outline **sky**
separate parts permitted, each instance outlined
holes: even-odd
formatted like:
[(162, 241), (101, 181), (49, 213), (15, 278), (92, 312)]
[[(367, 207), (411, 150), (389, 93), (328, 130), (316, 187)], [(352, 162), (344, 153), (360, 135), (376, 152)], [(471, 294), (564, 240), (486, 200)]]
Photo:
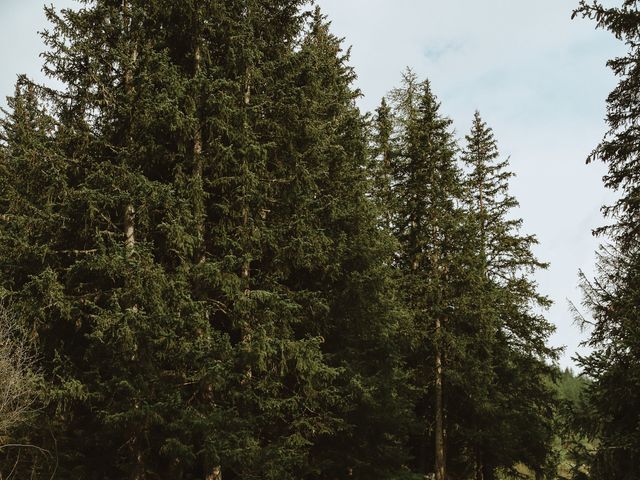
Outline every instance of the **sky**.
[[(363, 94), (359, 102), (363, 111), (372, 111), (386, 93), (399, 84), (402, 71), (410, 66), (420, 78), (429, 78), (442, 104), (442, 112), (454, 121), (457, 137), (462, 139), (470, 128), (473, 112), (478, 109), (485, 120), (494, 130), (502, 155), (510, 158), (513, 172), (512, 192), (521, 203), (516, 215), (524, 219), (523, 232), (535, 234), (540, 242), (535, 251), (539, 258), (550, 263), (550, 268), (536, 275), (540, 290), (555, 302), (546, 315), (558, 328), (550, 342), (555, 346), (566, 346), (560, 361), (562, 367), (575, 366), (572, 358), (576, 352), (586, 353), (578, 344), (588, 336), (574, 322), (569, 309), (569, 301), (579, 303), (578, 270), (591, 276), (599, 240), (591, 236), (592, 229), (603, 224), (600, 207), (616, 198), (602, 186), (603, 164), (585, 165), (585, 159), (605, 133), (605, 99), (617, 82), (605, 65), (606, 60), (624, 52), (622, 45), (606, 32), (595, 30), (592, 21), (570, 18), (578, 0), (537, 0), (531, 3), (520, 0), (317, 0), (319, 5), (332, 22), (333, 32), (344, 39), (345, 48), (351, 46), (351, 63), (358, 76), (356, 84)], [(39, 54), (44, 48), (37, 32), (47, 26), (40, 0), (0, 0), (0, 99), (12, 94), (17, 73), (24, 73), (43, 82)], [(72, 0), (48, 0), (58, 8), (78, 5)]]

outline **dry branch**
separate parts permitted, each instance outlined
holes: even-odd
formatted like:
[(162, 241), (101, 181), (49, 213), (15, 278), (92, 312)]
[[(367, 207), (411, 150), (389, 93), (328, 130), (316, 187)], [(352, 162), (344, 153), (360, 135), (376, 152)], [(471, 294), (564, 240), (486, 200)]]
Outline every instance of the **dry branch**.
[(0, 446), (5, 443), (11, 430), (24, 421), (33, 404), (35, 392), (33, 377), (35, 359), (30, 343), (20, 329), (18, 319), (8, 306), (0, 301)]

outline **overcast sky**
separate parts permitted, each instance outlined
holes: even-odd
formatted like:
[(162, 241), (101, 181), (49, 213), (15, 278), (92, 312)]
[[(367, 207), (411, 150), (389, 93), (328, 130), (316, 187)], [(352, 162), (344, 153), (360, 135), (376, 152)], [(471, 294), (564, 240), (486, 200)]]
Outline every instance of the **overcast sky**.
[[(569, 19), (578, 0), (537, 0), (531, 3), (520, 0), (319, 0), (319, 4), (332, 21), (334, 33), (345, 38), (345, 45), (352, 46), (352, 63), (358, 75), (357, 85), (364, 95), (360, 103), (364, 111), (374, 110), (383, 95), (399, 83), (401, 73), (408, 65), (422, 78), (429, 78), (442, 103), (442, 111), (454, 120), (458, 137), (463, 137), (470, 127), (473, 112), (478, 109), (495, 132), (502, 155), (511, 157), (511, 166), (517, 176), (512, 183), (512, 191), (521, 203), (518, 215), (524, 218), (524, 232), (537, 234), (540, 244), (535, 251), (541, 259), (551, 263), (550, 269), (538, 275), (540, 289), (556, 302), (547, 316), (558, 328), (551, 342), (567, 347), (560, 364), (570, 366), (582, 335), (569, 314), (568, 300), (580, 301), (577, 286), (577, 271), (593, 272), (594, 253), (598, 243), (590, 234), (591, 229), (602, 224), (599, 208), (614, 197), (602, 187), (603, 165), (585, 166), (584, 160), (605, 132), (605, 98), (617, 81), (605, 66), (606, 59), (625, 51), (608, 33), (594, 30), (591, 21)], [(36, 32), (46, 26), (40, 0), (0, 0), (0, 98), (11, 94), (17, 73), (26, 73), (36, 79), (41, 79), (39, 53), (44, 49)], [(71, 0), (52, 0), (57, 7), (77, 5)]]

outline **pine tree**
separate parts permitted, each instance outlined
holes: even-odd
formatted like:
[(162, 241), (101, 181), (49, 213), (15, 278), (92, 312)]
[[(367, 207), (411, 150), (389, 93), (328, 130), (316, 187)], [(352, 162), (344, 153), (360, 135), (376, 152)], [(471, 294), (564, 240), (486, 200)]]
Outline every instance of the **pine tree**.
[[(79, 12), (48, 13), (55, 30), (44, 35), (51, 48), (47, 65), (50, 74), (67, 83), (67, 91), (47, 94), (55, 120), (47, 138), (56, 154), (57, 168), (46, 179), (49, 199), (24, 192), (12, 199), (10, 207), (27, 222), (18, 232), (39, 232), (46, 243), (31, 270), (22, 274), (27, 264), (18, 256), (6, 266), (4, 280), (35, 324), (49, 379), (46, 417), (55, 433), (52, 439), (62, 448), (59, 471), (71, 475), (108, 478), (143, 478), (160, 469), (172, 470), (178, 463), (190, 461), (186, 452), (169, 451), (191, 436), (184, 405), (204, 375), (211, 371), (216, 353), (215, 336), (191, 343), (197, 332), (207, 328), (201, 306), (191, 300), (184, 279), (165, 251), (166, 239), (160, 225), (169, 230), (186, 209), (162, 176), (170, 152), (149, 141), (164, 132), (147, 128), (159, 112), (148, 107), (154, 105), (165, 114), (177, 112), (161, 100), (163, 88), (152, 89), (140, 79), (160, 65), (140, 19), (141, 9), (127, 2), (118, 5), (99, 3)], [(11, 169), (6, 179), (14, 189), (21, 187), (19, 156), (12, 152), (9, 158)], [(31, 159), (31, 170), (51, 171), (50, 160), (43, 155)], [(25, 139), (13, 138), (7, 142), (11, 150), (24, 148)], [(30, 217), (46, 219), (54, 228), (40, 228)], [(24, 246), (34, 245), (34, 239), (27, 238)], [(6, 130), (16, 129), (15, 122), (9, 123)], [(165, 94), (172, 89), (165, 83)]]
[[(332, 384), (337, 372), (325, 363), (320, 347), (322, 340), (316, 331), (309, 331), (308, 325), (316, 308), (322, 311), (324, 305), (317, 301), (319, 285), (304, 286), (290, 282), (291, 266), (327, 263), (320, 249), (316, 254), (314, 237), (307, 237), (308, 231), (291, 232), (291, 226), (300, 227), (284, 210), (297, 193), (290, 179), (296, 174), (295, 155), (288, 138), (289, 117), (282, 114), (292, 111), (299, 91), (292, 79), (296, 73), (295, 57), (304, 18), (298, 9), (302, 2), (239, 2), (237, 14), (239, 42), (232, 35), (226, 39), (228, 51), (223, 57), (229, 64), (222, 67), (231, 85), (221, 85), (223, 95), (234, 92), (226, 112), (233, 112), (222, 125), (221, 138), (228, 157), (212, 175), (210, 210), (218, 223), (212, 225), (213, 255), (220, 255), (219, 262), (231, 263), (238, 284), (225, 303), (233, 308), (218, 319), (228, 325), (237, 349), (237, 396), (232, 405), (238, 421), (228, 427), (241, 443), (223, 465), (233, 477), (300, 478), (308, 469), (308, 453), (314, 438), (333, 429), (334, 415), (328, 410), (337, 400)], [(301, 216), (314, 224), (318, 214), (303, 202)], [(314, 193), (316, 179), (305, 178), (309, 183), (308, 195)]]
[(621, 80), (607, 98), (607, 120), (610, 129), (587, 161), (601, 160), (608, 166), (608, 172), (603, 179), (606, 186), (618, 192), (620, 197), (615, 203), (602, 209), (612, 223), (595, 231), (606, 240), (599, 253), (596, 278), (592, 280), (581, 274), (581, 282), (584, 298), (583, 304), (590, 312), (592, 319), (580, 318), (592, 327), (591, 336), (587, 343), (594, 351), (579, 360), (585, 374), (594, 381), (587, 388), (586, 400), (592, 413), (583, 425), (587, 434), (597, 439), (597, 448), (591, 459), (590, 477), (594, 479), (631, 479), (640, 476), (637, 459), (640, 448), (640, 438), (637, 427), (640, 420), (639, 365), (638, 292), (640, 265), (638, 196), (640, 185), (640, 179), (637, 117), (640, 107), (637, 96), (638, 87), (640, 83), (638, 28), (640, 24), (640, 12), (637, 1), (625, 0), (617, 7), (606, 7), (597, 2), (590, 4), (582, 2), (574, 14), (595, 20), (598, 28), (606, 29), (628, 46), (628, 54), (608, 61), (608, 65)]
[[(31, 264), (42, 250), (42, 227), (47, 228), (42, 218), (36, 220), (39, 232), (29, 232), (36, 241), (33, 248), (26, 250), (22, 248), (26, 240), (20, 227), (28, 222), (10, 206), (26, 192), (46, 203), (54, 191), (48, 184), (47, 174), (52, 172), (34, 168), (33, 159), (43, 155), (55, 171), (56, 159), (50, 148), (49, 136), (53, 123), (37, 104), (35, 91), (24, 76), (19, 76), (14, 96), (8, 99), (11, 112), (3, 111), (10, 116), (13, 128), (6, 128), (5, 122), (0, 123), (0, 231), (8, 247), (2, 254), (20, 254)], [(33, 417), (32, 410), (38, 392), (37, 359), (33, 346), (32, 326), (28, 319), (20, 317), (15, 306), (6, 300), (7, 294), (5, 289), (0, 288), (0, 445), (5, 455), (15, 462), (23, 455), (37, 454), (36, 450), (24, 452), (20, 451), (24, 432)], [(23, 181), (19, 190), (6, 181), (9, 173), (15, 171)], [(14, 150), (11, 145), (16, 140), (22, 147)]]

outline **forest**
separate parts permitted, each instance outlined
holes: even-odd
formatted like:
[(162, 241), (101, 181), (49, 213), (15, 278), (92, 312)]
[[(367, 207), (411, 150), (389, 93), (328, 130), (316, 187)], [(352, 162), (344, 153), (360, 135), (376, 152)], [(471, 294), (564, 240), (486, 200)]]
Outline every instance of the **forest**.
[(551, 302), (538, 287), (534, 274), (548, 265), (534, 254), (537, 238), (525, 230), (510, 188), (511, 164), (479, 111), (470, 119), (471, 129), (458, 138), (429, 80), (408, 69), (374, 112), (361, 112), (348, 50), (318, 6), (307, 0), (84, 0), (72, 9), (48, 8), (41, 67), (52, 82), (38, 83), (21, 74), (0, 118), (0, 479), (175, 480), (504, 480), (509, 479), (640, 480), (640, 80), (640, 1), (619, 0), (617, 7), (577, 0), (574, 17), (587, 18), (626, 45), (626, 54), (608, 62), (619, 83), (606, 100), (608, 131), (586, 161), (606, 164), (605, 186), (618, 194), (615, 203), (602, 207), (608, 221), (595, 232), (601, 243), (595, 276), (579, 276), (584, 303), (575, 307), (575, 320), (588, 327), (590, 354), (575, 357), (580, 372), (559, 368), (558, 349), (549, 345), (554, 326), (544, 315)]

